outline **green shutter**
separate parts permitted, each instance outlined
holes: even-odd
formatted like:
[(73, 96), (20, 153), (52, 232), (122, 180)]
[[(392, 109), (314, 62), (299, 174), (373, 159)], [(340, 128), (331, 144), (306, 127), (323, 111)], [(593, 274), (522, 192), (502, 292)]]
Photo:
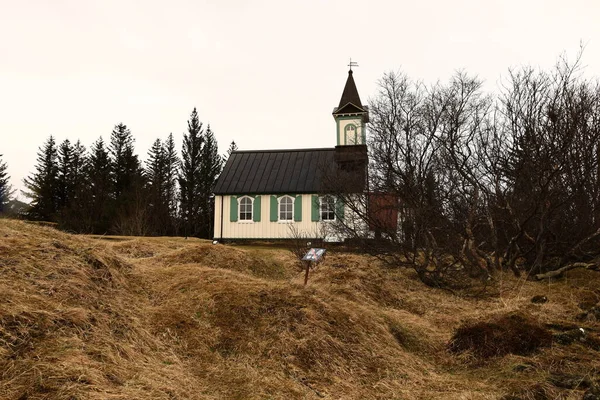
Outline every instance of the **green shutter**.
[(336, 218), (340, 220), (343, 220), (344, 218), (344, 203), (342, 199), (341, 198), (337, 198), (335, 204), (336, 214)]
[(273, 222), (277, 222), (278, 220), (278, 204), (277, 197), (271, 194), (270, 199), (270, 221)]
[(237, 197), (235, 196), (231, 196), (230, 199), (230, 221), (235, 223), (238, 219), (238, 206)]
[(295, 197), (294, 204), (294, 221), (298, 222), (302, 221), (302, 195), (298, 195)]
[(253, 208), (253, 221), (256, 222), (260, 222), (261, 218), (261, 197), (262, 196), (258, 195), (254, 197)]
[(319, 196), (317, 195), (312, 195), (311, 198), (311, 221), (316, 222), (320, 221), (320, 212), (319, 207), (320, 209)]

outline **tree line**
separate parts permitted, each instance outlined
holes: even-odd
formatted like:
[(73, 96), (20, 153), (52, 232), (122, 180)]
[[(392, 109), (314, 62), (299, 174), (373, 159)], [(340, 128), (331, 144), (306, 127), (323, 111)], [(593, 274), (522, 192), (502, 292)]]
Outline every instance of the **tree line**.
[[(133, 135), (124, 123), (114, 126), (108, 144), (101, 138), (94, 142), (88, 151), (79, 141), (73, 143), (67, 139), (58, 144), (53, 136), (49, 137), (39, 149), (35, 171), (23, 181), (27, 190), (23, 192), (31, 201), (25, 217), (29, 219), (54, 222), (62, 229), (79, 233), (131, 235), (182, 235), (208, 238), (212, 236), (213, 203), (211, 197), (213, 188), (226, 157), (219, 155), (217, 141), (209, 125), (205, 129), (194, 107), (188, 122), (188, 128), (183, 138), (180, 159), (172, 133), (164, 140), (156, 139), (149, 150), (147, 160), (143, 164), (135, 152)], [(6, 164), (0, 164), (0, 196), (7, 183), (3, 184)], [(233, 141), (227, 154), (237, 148)]]
[(2, 161), (2, 154), (0, 154), (0, 216), (7, 211), (7, 207), (12, 193), (11, 187), (9, 183), (9, 176), (7, 170), (8, 168), (6, 163)]
[[(370, 102), (369, 147), (369, 191), (380, 196), (379, 205), (367, 204), (367, 197), (356, 198), (339, 192), (358, 217), (365, 220), (388, 244), (385, 256), (390, 262), (413, 267), (424, 282), (434, 286), (451, 286), (472, 278), (490, 280), (500, 270), (540, 277), (547, 271), (560, 271), (577, 266), (598, 268), (600, 251), (600, 85), (597, 80), (584, 78), (580, 64), (581, 53), (573, 64), (561, 58), (554, 69), (547, 71), (526, 67), (511, 70), (497, 95), (486, 94), (482, 88), (482, 81), (463, 72), (456, 73), (448, 83), (438, 83), (429, 86), (396, 72), (386, 73), (380, 81), (378, 92)], [(353, 225), (347, 221), (340, 229), (357, 238), (365, 237), (364, 225)], [(367, 240), (365, 244), (381, 254), (381, 242)], [(399, 215), (398, 225), (390, 224), (389, 215)]]

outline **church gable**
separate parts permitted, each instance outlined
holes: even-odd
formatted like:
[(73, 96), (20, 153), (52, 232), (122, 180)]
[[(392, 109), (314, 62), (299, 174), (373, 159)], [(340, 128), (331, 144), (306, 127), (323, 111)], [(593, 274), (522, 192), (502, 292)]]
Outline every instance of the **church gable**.
[(335, 108), (334, 114), (361, 114), (365, 112), (365, 109), (358, 107), (351, 103), (347, 103), (347, 104), (339, 108)]

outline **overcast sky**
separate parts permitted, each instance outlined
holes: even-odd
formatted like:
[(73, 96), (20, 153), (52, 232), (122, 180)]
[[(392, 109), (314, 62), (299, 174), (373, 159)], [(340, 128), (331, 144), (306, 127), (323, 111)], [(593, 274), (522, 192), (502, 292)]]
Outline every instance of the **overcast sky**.
[(427, 83), (446, 80), (459, 68), (486, 80), (486, 89), (493, 90), (511, 67), (527, 64), (549, 69), (563, 52), (574, 58), (582, 41), (586, 46), (583, 63), (589, 76), (600, 76), (600, 0), (529, 0), (305, 1), (168, 1), (0, 0), (0, 150), (15, 188), (22, 189), (22, 179), (33, 172), (38, 148), (52, 134), (58, 141), (80, 139), (87, 148), (101, 136), (107, 141), (114, 125), (123, 122), (130, 128), (136, 140), (136, 152), (144, 160), (152, 142), (173, 132), (178, 148), (191, 110), (196, 106), (202, 121), (214, 130), (222, 153), (234, 139), (241, 149), (328, 147), (335, 146), (335, 124), (330, 112), (339, 102), (347, 74), (349, 57), (359, 63), (354, 75), (363, 104), (374, 95), (378, 79), (387, 71), (400, 70)]

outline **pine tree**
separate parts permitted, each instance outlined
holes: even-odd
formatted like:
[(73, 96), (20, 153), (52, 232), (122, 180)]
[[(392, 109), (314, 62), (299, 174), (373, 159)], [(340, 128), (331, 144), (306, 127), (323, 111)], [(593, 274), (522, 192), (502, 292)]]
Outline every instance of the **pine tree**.
[(164, 148), (160, 139), (156, 139), (148, 153), (149, 158), (146, 162), (146, 176), (148, 180), (148, 184), (151, 186), (156, 186), (159, 194), (162, 194), (163, 188), (163, 180), (165, 173), (165, 159)]
[(86, 200), (81, 202), (86, 205), (87, 213), (85, 213), (86, 225), (88, 231), (102, 234), (108, 232), (110, 225), (110, 217), (114, 202), (112, 196), (112, 167), (109, 154), (101, 137), (91, 147), (89, 158), (85, 162), (84, 166), (85, 180), (88, 190), (84, 192)]
[(24, 179), (24, 184), (27, 190), (24, 194), (31, 199), (31, 206), (27, 217), (38, 220), (54, 221), (58, 208), (58, 169), (57, 158), (58, 156), (55, 139), (51, 135), (44, 145), (39, 148), (37, 161), (36, 170), (31, 176)]
[[(7, 164), (0, 159), (0, 214), (5, 213), (5, 208), (7, 204), (10, 199), (11, 192), (11, 188), (9, 182), (9, 177), (7, 174)], [(2, 157), (1, 153), (0, 157)]]
[(113, 195), (115, 208), (114, 228), (116, 233), (131, 235), (143, 235), (147, 233), (146, 218), (146, 209), (143, 171), (137, 155), (134, 154), (134, 140), (129, 129), (123, 123), (116, 125), (111, 134), (111, 142), (109, 148), (112, 170)]
[(149, 158), (146, 163), (145, 175), (148, 181), (148, 211), (151, 221), (150, 220), (151, 229), (153, 234), (164, 235), (169, 221), (168, 201), (166, 197), (166, 163), (165, 150), (160, 139), (156, 139), (148, 153)]
[(228, 150), (227, 151), (222, 157), (222, 164), (224, 165), (228, 160), (230, 156), (233, 152), (238, 150), (238, 147), (234, 140), (232, 141), (229, 146)]
[(83, 146), (79, 140), (78, 140), (73, 147), (72, 169), (71, 172), (71, 183), (76, 196), (78, 192), (82, 189), (85, 181), (85, 166), (87, 161), (86, 150), (85, 146)]
[(145, 176), (148, 181), (148, 199), (149, 215), (151, 222), (152, 229), (154, 234), (165, 235), (169, 235), (176, 234), (177, 229), (177, 170), (179, 163), (172, 134), (169, 134), (167, 139), (163, 144), (158, 138), (153, 144), (148, 153), (148, 159), (146, 162)]
[(178, 178), (180, 192), (181, 216), (183, 220), (185, 235), (196, 236), (200, 234), (200, 213), (201, 203), (200, 185), (202, 180), (200, 171), (201, 163), (202, 146), (204, 143), (204, 132), (202, 128), (202, 124), (199, 120), (196, 108), (194, 108), (188, 121), (188, 133), (184, 135), (182, 149), (182, 160), (181, 169)]
[(200, 192), (202, 206), (200, 211), (201, 231), (201, 237), (208, 238), (212, 238), (212, 226), (214, 210), (212, 199), (212, 195), (216, 181), (222, 167), (222, 158), (218, 153), (218, 145), (213, 133), (209, 125), (206, 130), (204, 143), (201, 154), (201, 159), (200, 174), (201, 178), (200, 185)]
[(58, 194), (57, 205), (58, 209), (65, 208), (69, 202), (71, 187), (72, 186), (70, 182), (71, 178), (71, 173), (73, 153), (73, 148), (69, 140), (65, 139), (59, 146), (58, 151), (58, 174), (57, 178)]
[(176, 234), (176, 222), (178, 206), (177, 191), (177, 176), (180, 163), (175, 147), (175, 143), (171, 132), (163, 145), (163, 149), (165, 158), (165, 196), (167, 200), (169, 216), (169, 234)]
[(232, 141), (227, 151), (227, 153), (225, 159), (228, 159), (232, 152), (237, 151), (238, 149), (238, 147), (234, 140)]
[(58, 221), (62, 228), (78, 232), (84, 232), (89, 231), (89, 227), (84, 224), (86, 212), (85, 201), (88, 188), (85, 184), (86, 178), (84, 167), (86, 161), (85, 148), (78, 140), (73, 146), (68, 139), (61, 143), (58, 150), (58, 198), (59, 216)]
[(140, 164), (137, 155), (134, 154), (134, 139), (130, 131), (125, 124), (120, 123), (116, 125), (111, 134), (111, 140), (109, 148), (109, 152), (111, 159), (113, 183), (113, 194), (115, 199), (119, 199), (125, 193), (130, 189), (134, 182), (139, 177), (140, 171)]

